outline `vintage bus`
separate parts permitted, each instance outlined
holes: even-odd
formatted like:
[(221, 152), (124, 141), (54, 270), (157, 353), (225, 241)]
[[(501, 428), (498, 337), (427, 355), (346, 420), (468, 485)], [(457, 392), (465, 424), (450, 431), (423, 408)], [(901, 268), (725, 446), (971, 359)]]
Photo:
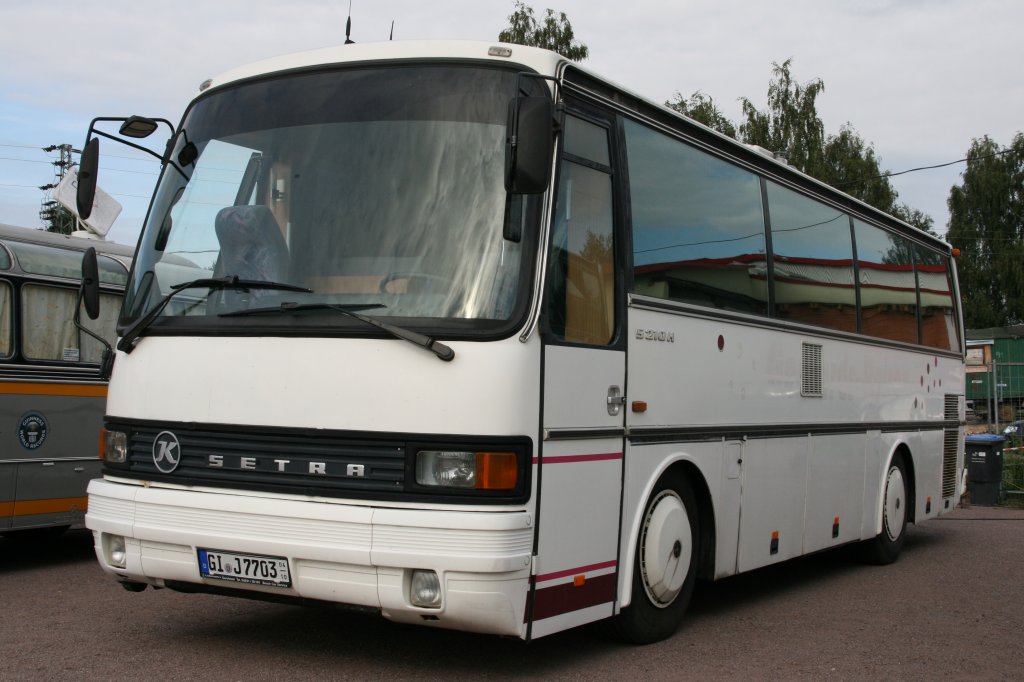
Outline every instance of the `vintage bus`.
[[(103, 477), (90, 483), (87, 521), (101, 566), (131, 590), (156, 587), (273, 599), (318, 600), (368, 607), (395, 621), (530, 639), (598, 620), (633, 643), (667, 638), (679, 625), (697, 578), (716, 579), (853, 542), (878, 564), (896, 559), (907, 527), (952, 510), (958, 500), (964, 409), (963, 337), (954, 264), (949, 246), (770, 157), (632, 94), (548, 51), (512, 45), (408, 42), (343, 46), (272, 59), (206, 81), (173, 133), (129, 279), (105, 418)], [(99, 137), (120, 137), (91, 126), (82, 168), (94, 167)], [(139, 138), (158, 126), (151, 119), (122, 119), (122, 133)]]
[(107, 383), (100, 375), (103, 345), (74, 326), (79, 289), (83, 251), (89, 246), (97, 248), (102, 316), (96, 320), (82, 319), (84, 327), (112, 342), (133, 248), (0, 224), (0, 443), (0, 534), (20, 539), (58, 532), (85, 520), (87, 481), (101, 474), (96, 445), (104, 414)]

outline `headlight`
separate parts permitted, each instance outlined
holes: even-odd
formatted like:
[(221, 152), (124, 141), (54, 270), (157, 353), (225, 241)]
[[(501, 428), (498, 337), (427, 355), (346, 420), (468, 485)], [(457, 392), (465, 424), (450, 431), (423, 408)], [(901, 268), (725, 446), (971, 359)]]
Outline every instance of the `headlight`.
[(127, 462), (128, 446), (128, 438), (126, 432), (108, 430), (104, 429), (103, 432), (101, 458), (110, 463), (121, 464)]
[(416, 454), (416, 480), (418, 484), (424, 486), (484, 490), (515, 490), (518, 480), (518, 464), (515, 452), (493, 452), (422, 450)]

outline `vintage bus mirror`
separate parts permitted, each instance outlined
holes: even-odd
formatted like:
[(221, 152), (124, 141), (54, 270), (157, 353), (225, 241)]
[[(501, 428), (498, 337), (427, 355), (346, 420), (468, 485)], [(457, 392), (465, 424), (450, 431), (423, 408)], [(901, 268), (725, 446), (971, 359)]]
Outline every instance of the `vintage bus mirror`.
[(99, 147), (99, 138), (92, 138), (85, 146), (81, 154), (78, 172), (78, 182), (76, 194), (76, 206), (80, 219), (85, 220), (90, 217), (95, 197), (97, 178)]
[(97, 319), (99, 314), (99, 281), (97, 257), (95, 249), (91, 246), (83, 253), (82, 268), (82, 281), (81, 285), (82, 299), (87, 316), (93, 320)]
[(537, 194), (546, 191), (550, 178), (554, 136), (554, 104), (548, 96), (515, 97), (510, 103), (508, 125), (506, 135), (505, 180), (506, 191), (515, 194)]
[(119, 129), (119, 134), (128, 137), (139, 139), (145, 138), (152, 134), (158, 127), (158, 122), (153, 119), (140, 116), (134, 115), (126, 119)]

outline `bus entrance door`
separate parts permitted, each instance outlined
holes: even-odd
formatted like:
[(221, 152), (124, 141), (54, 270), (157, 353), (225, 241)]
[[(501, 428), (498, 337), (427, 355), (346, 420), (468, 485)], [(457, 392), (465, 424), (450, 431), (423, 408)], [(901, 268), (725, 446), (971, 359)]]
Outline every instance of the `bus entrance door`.
[(623, 458), (623, 412), (621, 400), (626, 355), (619, 351), (548, 346), (545, 353), (544, 412), (544, 440), (540, 445), (536, 471), (539, 483), (537, 552), (531, 597), (531, 637), (537, 637), (611, 616), (617, 595), (618, 545)]

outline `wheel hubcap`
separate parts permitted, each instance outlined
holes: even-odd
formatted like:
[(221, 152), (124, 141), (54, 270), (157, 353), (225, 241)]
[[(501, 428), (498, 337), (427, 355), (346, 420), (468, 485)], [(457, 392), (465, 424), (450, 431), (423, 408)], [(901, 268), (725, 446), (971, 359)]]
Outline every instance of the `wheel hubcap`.
[(641, 577), (647, 595), (653, 605), (663, 609), (672, 604), (682, 589), (688, 574), (692, 550), (692, 535), (685, 505), (674, 491), (667, 490), (661, 492), (650, 504), (644, 520), (640, 542)]
[(892, 542), (899, 538), (903, 530), (905, 515), (905, 486), (902, 473), (898, 467), (892, 466), (889, 471), (886, 482), (884, 516), (884, 526), (888, 537)]

